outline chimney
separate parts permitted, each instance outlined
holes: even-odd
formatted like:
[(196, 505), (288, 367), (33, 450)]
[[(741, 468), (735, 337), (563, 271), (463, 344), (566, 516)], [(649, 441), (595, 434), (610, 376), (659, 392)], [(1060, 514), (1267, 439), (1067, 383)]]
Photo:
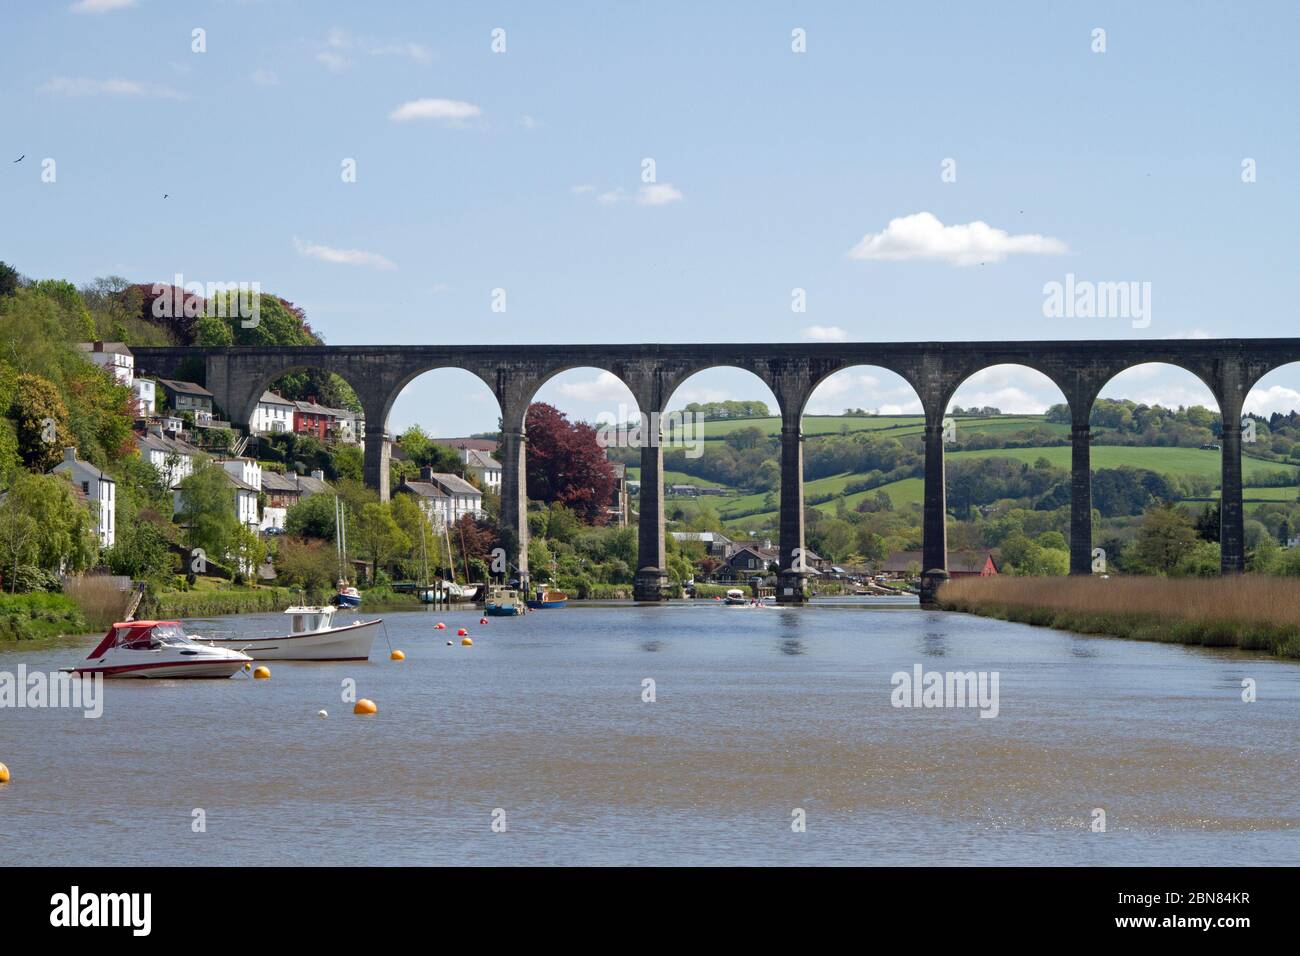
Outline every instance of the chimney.
[(310, 474), (312, 478), (322, 482), (325, 480), (325, 476), (323, 470), (319, 469), (314, 469), (316, 470), (312, 470)]
[(77, 452), (75, 447), (65, 447), (63, 451), (63, 461), (70, 463), (75, 463), (77, 460)]
[(104, 342), (101, 340), (95, 340), (92, 347), (94, 352), (102, 353), (104, 350)]
[(429, 482), (433, 481), (434, 472), (431, 466), (426, 465), (421, 467), (420, 476), (422, 480)]

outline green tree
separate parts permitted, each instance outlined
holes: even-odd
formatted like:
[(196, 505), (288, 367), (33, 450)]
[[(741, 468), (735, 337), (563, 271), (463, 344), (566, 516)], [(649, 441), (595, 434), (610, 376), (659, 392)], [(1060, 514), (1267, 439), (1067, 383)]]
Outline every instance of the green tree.
[(209, 561), (224, 562), (232, 558), (241, 526), (235, 509), (233, 488), (225, 472), (218, 466), (208, 463), (200, 466), (180, 483), (180, 508), (176, 517), (186, 528), (186, 540), (190, 549), (201, 549)]
[(356, 544), (361, 555), (369, 560), (373, 579), (378, 570), (396, 557), (409, 551), (411, 544), (410, 538), (397, 524), (387, 503), (373, 502), (364, 506), (349, 527), (349, 541)]
[(337, 571), (335, 550), (324, 541), (286, 536), (280, 540), (275, 560), (278, 576), (288, 585), (310, 591), (324, 591), (332, 585)]
[(24, 472), (18, 475), (5, 498), (4, 507), (17, 510), (31, 519), (38, 529), (32, 559), (41, 569), (48, 571), (79, 571), (90, 565), (99, 549), (89, 509), (76, 497), (71, 484), (63, 475)]
[(1190, 518), (1174, 504), (1166, 502), (1153, 506), (1147, 510), (1132, 546), (1124, 556), (1126, 564), (1144, 572), (1154, 574), (1168, 574), (1173, 572), (1181, 561), (1191, 553), (1197, 541), (1196, 530)]
[(19, 455), (26, 466), (34, 470), (47, 471), (62, 460), (64, 445), (72, 443), (68, 427), (68, 411), (54, 384), (45, 378), (32, 374), (20, 374), (17, 379), (9, 417), (14, 421)]
[(174, 568), (173, 556), (165, 537), (156, 525), (147, 521), (118, 522), (115, 544), (105, 553), (105, 562), (115, 574), (126, 575), (137, 580), (159, 579), (172, 573)]

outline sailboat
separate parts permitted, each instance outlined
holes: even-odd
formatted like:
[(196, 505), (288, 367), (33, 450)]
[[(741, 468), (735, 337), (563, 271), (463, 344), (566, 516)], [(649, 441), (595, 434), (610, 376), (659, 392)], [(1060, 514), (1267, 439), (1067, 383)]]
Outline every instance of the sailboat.
[(421, 540), (421, 563), (422, 567), (421, 586), (417, 593), (420, 601), (425, 604), (437, 604), (440, 596), (436, 587), (430, 587), (428, 577), (428, 567), (425, 525), (422, 517), (420, 522)]
[(361, 596), (358, 590), (349, 584), (346, 574), (346, 511), (344, 503), (336, 495), (335, 500), (336, 538), (336, 547), (339, 577), (335, 596), (332, 603), (339, 607), (356, 608), (361, 605)]

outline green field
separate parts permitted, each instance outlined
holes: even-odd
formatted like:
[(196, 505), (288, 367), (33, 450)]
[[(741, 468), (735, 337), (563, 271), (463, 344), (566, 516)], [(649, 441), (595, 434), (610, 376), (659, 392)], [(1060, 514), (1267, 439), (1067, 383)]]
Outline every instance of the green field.
[[(1187, 448), (1092, 445), (1091, 464), (1094, 469), (1128, 466), (1147, 469), (1166, 475), (1187, 475), (1217, 479), (1221, 471), (1221, 457), (1218, 451)], [(923, 479), (911, 478), (884, 485), (877, 489), (853, 494), (815, 505), (818, 511), (834, 514), (840, 500), (852, 511), (862, 499), (881, 490), (888, 494), (897, 511), (921, 504), (923, 493)], [(951, 460), (969, 459), (1008, 458), (1031, 464), (1045, 457), (1053, 466), (1069, 469), (1072, 449), (1068, 446), (1048, 446), (1034, 448), (952, 452), (946, 457)], [(760, 526), (775, 520), (776, 512), (770, 511), (738, 518), (731, 516), (762, 506), (765, 495), (756, 494), (715, 499), (723, 519), (731, 526)], [(805, 498), (814, 498), (822, 494), (839, 492), (851, 482), (863, 478), (861, 474), (848, 473), (805, 482)], [(1298, 489), (1294, 487), (1257, 487), (1244, 488), (1243, 497), (1257, 504), (1267, 501), (1295, 501)], [(1300, 477), (1300, 467), (1243, 457), (1243, 475), (1247, 482), (1253, 477), (1284, 470)]]
[[(918, 415), (881, 416), (805, 416), (802, 421), (803, 435), (807, 437), (866, 431), (886, 433), (889, 437), (902, 437), (921, 434), (924, 429), (924, 418)], [(1008, 415), (985, 418), (956, 417), (955, 424), (959, 435), (964, 430), (983, 433), (1009, 433), (1040, 426), (1057, 434), (1068, 435), (1070, 426), (1059, 423), (1045, 423), (1040, 415)], [(706, 420), (703, 425), (704, 440), (723, 440), (727, 435), (752, 427), (771, 437), (780, 433), (781, 420), (776, 417), (751, 419)]]

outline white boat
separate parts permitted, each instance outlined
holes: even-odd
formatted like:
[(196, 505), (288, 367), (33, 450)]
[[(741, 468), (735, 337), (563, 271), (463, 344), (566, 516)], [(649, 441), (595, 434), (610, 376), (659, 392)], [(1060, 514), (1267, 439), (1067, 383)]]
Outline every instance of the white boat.
[(369, 659), (372, 645), (382, 625), (382, 619), (361, 621), (335, 626), (333, 620), (337, 607), (327, 606), (292, 606), (283, 613), (291, 619), (291, 629), (288, 635), (257, 637), (203, 638), (210, 646), (238, 650), (259, 661), (363, 661)]
[(726, 590), (725, 603), (733, 606), (749, 604), (749, 600), (741, 589), (735, 588)]
[(72, 669), (72, 673), (82, 675), (101, 674), (105, 677), (164, 678), (228, 678), (243, 668), (253, 658), (239, 650), (202, 644), (186, 634), (178, 621), (133, 621), (112, 624), (104, 638), (81, 666)]

